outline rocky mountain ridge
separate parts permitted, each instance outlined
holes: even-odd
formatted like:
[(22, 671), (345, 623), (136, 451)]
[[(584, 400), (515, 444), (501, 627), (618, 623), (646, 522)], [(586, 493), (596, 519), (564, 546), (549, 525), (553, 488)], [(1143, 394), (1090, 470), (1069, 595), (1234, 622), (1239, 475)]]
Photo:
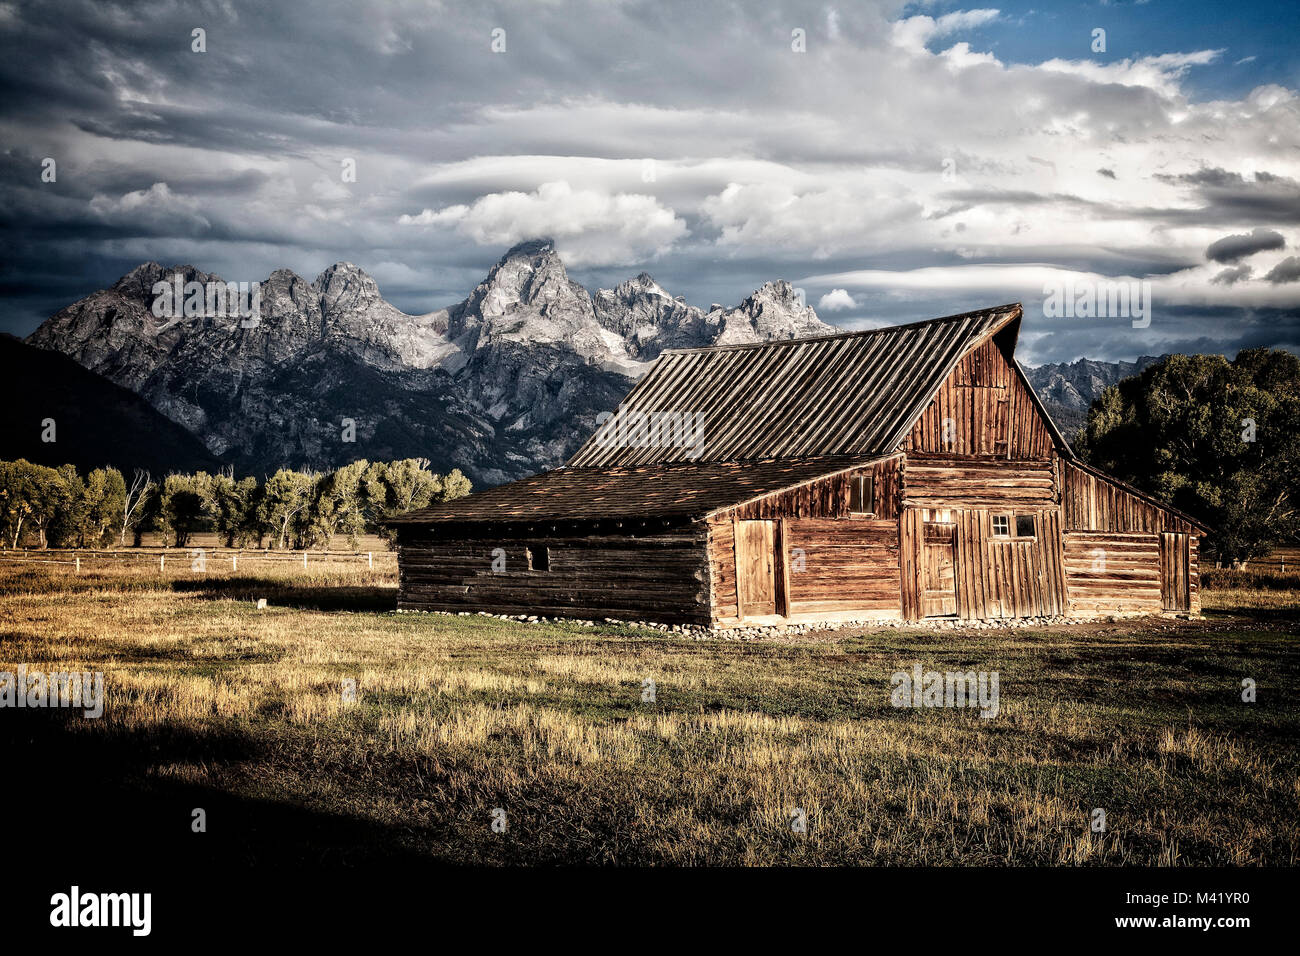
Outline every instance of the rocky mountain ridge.
[(1051, 363), (1026, 370), (1028, 377), (1043, 400), (1053, 405), (1084, 413), (1104, 389), (1130, 376), (1140, 374), (1144, 369), (1165, 357), (1143, 356), (1132, 362), (1124, 361), (1108, 362), (1081, 358), (1069, 363)]
[[(498, 483), (562, 463), (594, 428), (597, 414), (612, 407), (663, 349), (793, 338), (836, 331), (800, 302), (788, 281), (768, 283), (731, 310), (714, 305), (707, 313), (669, 294), (645, 273), (593, 296), (569, 277), (550, 240), (532, 240), (511, 248), (461, 304), (421, 315), (407, 315), (385, 301), (372, 277), (351, 263), (336, 263), (310, 282), (288, 270), (276, 270), (263, 284), (256, 323), (225, 316), (161, 319), (152, 314), (158, 282), (220, 284), (222, 279), (189, 266), (140, 265), (113, 285), (57, 312), (26, 340), (31, 344), (67, 355), (86, 368), (139, 393), (164, 415), (198, 435), (209, 450), (244, 471), (260, 473), (282, 466), (325, 468), (358, 458), (430, 457), (436, 469), (462, 468), (478, 485)], [(345, 421), (354, 422), (355, 441), (347, 442)]]
[(1144, 369), (1165, 357), (1141, 356), (1135, 361), (1103, 361), (1081, 358), (1069, 363), (1051, 363), (1025, 369), (1029, 381), (1068, 440), (1072, 440), (1085, 423), (1088, 409), (1107, 387), (1114, 385), (1123, 379), (1141, 373)]
[[(509, 250), (460, 304), (421, 315), (408, 315), (385, 301), (374, 279), (352, 263), (337, 262), (311, 281), (282, 268), (262, 282), (258, 322), (229, 317), (158, 318), (152, 312), (158, 282), (222, 283), (220, 277), (189, 267), (144, 263), (113, 284), (57, 312), (27, 339), (30, 344), (68, 356), (85, 368), (139, 394), (159, 412), (200, 438), (207, 451), (247, 473), (262, 474), (281, 466), (325, 469), (359, 458), (429, 457), (438, 471), (458, 467), (483, 487), (561, 464), (595, 428), (597, 414), (614, 406), (663, 350), (788, 339), (833, 332), (785, 281), (768, 282), (734, 308), (693, 306), (667, 291), (645, 272), (592, 294), (570, 277), (550, 240), (531, 240)], [(1031, 382), (1068, 438), (1082, 425), (1088, 407), (1103, 389), (1159, 360), (1145, 355), (1134, 363), (1080, 360), (1025, 369)]]

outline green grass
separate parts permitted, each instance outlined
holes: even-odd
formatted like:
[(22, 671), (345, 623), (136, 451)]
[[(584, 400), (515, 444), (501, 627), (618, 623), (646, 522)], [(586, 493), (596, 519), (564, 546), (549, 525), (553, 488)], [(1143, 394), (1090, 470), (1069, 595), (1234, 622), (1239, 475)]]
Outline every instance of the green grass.
[[(1295, 632), (1300, 592), (1275, 587), (1204, 591), (1204, 621), (1147, 620), (1008, 631), (857, 630), (768, 641), (694, 640), (625, 626), (529, 625), (490, 618), (392, 614), (392, 573), (341, 565), (201, 575), (113, 569), (75, 575), (43, 569), (0, 575), (0, 669), (103, 670), (108, 688), (108, 713), (97, 722), (59, 712), (0, 711), (6, 753), (28, 773), (33, 835), (65, 826), (71, 808), (111, 845), (220, 861), (353, 863), (391, 857), (461, 863), (741, 864), (1294, 865), (1300, 857), (1300, 716), (1290, 694), (1300, 678)], [(969, 710), (892, 708), (889, 676), (916, 663), (927, 669), (998, 671), (1002, 712), (990, 721)], [(37, 783), (76, 766), (80, 788), (66, 805)], [(208, 809), (212, 839), (194, 844), (188, 816), (196, 805)], [(808, 833), (794, 833), (788, 820), (796, 807), (807, 811)], [(1094, 807), (1106, 809), (1107, 833), (1088, 831)], [(1244, 677), (1257, 681), (1257, 703), (1240, 701)], [(505, 809), (510, 829), (492, 832), (492, 809)], [(343, 680), (358, 682), (358, 703), (342, 702)], [(656, 702), (641, 701), (646, 677), (656, 684)]]

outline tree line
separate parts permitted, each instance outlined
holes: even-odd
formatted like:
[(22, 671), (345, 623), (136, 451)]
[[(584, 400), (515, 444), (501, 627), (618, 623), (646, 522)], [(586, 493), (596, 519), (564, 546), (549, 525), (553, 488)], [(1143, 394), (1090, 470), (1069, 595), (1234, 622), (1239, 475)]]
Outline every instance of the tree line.
[(138, 468), (129, 479), (115, 467), (96, 468), (81, 476), (72, 464), (53, 468), (22, 460), (0, 462), (0, 532), (5, 547), (16, 548), (29, 541), (40, 547), (95, 547), (140, 545), (145, 532), (157, 532), (173, 546), (186, 547), (197, 532), (214, 532), (226, 547), (328, 548), (341, 537), (355, 550), (359, 534), (373, 530), (392, 543), (395, 534), (381, 523), (396, 515), (469, 494), (472, 483), (456, 468), (443, 475), (430, 471), (428, 459), (413, 458), (386, 462), (359, 460), (330, 472), (280, 470), (261, 481), (254, 477), (234, 478), (233, 469), (216, 473), (169, 474), (157, 479)]

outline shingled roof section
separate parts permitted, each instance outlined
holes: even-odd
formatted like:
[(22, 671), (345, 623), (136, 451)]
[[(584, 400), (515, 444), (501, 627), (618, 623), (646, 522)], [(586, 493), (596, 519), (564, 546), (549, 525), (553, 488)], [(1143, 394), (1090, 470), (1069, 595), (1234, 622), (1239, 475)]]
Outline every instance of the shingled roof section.
[[(719, 462), (819, 456), (881, 457), (894, 451), (960, 358), (983, 339), (1015, 323), (1014, 336), (1022, 311), (1018, 303), (921, 322), (868, 331), (760, 344), (665, 351), (628, 395), (612, 419), (599, 429), (568, 462), (570, 467), (624, 466), (674, 462)], [(640, 440), (637, 429), (644, 420), (668, 428), (683, 420), (693, 426), (684, 433), (691, 441)]]
[(671, 517), (694, 518), (870, 462), (861, 458), (820, 457), (758, 462), (680, 463), (604, 468), (561, 468), (390, 519), (389, 524), (424, 524), (454, 522), (515, 522), (531, 520), (593, 520), (632, 517)]

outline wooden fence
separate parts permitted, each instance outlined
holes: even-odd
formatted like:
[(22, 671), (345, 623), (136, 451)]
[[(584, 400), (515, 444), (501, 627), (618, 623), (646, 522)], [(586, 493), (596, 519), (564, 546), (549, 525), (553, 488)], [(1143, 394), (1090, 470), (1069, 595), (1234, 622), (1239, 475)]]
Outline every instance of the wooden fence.
[[(1247, 570), (1254, 571), (1300, 572), (1300, 547), (1279, 547), (1272, 550), (1268, 555), (1252, 559), (1247, 564)], [(1203, 571), (1216, 567), (1216, 555), (1208, 551), (1201, 554), (1201, 567)]]
[(169, 567), (195, 571), (214, 570), (228, 566), (231, 571), (238, 571), (241, 564), (264, 562), (290, 562), (308, 568), (313, 564), (354, 561), (364, 562), (368, 570), (396, 566), (396, 553), (391, 551), (274, 551), (268, 549), (206, 548), (85, 549), (0, 549), (0, 567), (35, 564), (66, 566), (76, 572), (94, 567), (122, 566), (126, 562), (149, 562), (157, 564), (159, 571), (164, 573)]

